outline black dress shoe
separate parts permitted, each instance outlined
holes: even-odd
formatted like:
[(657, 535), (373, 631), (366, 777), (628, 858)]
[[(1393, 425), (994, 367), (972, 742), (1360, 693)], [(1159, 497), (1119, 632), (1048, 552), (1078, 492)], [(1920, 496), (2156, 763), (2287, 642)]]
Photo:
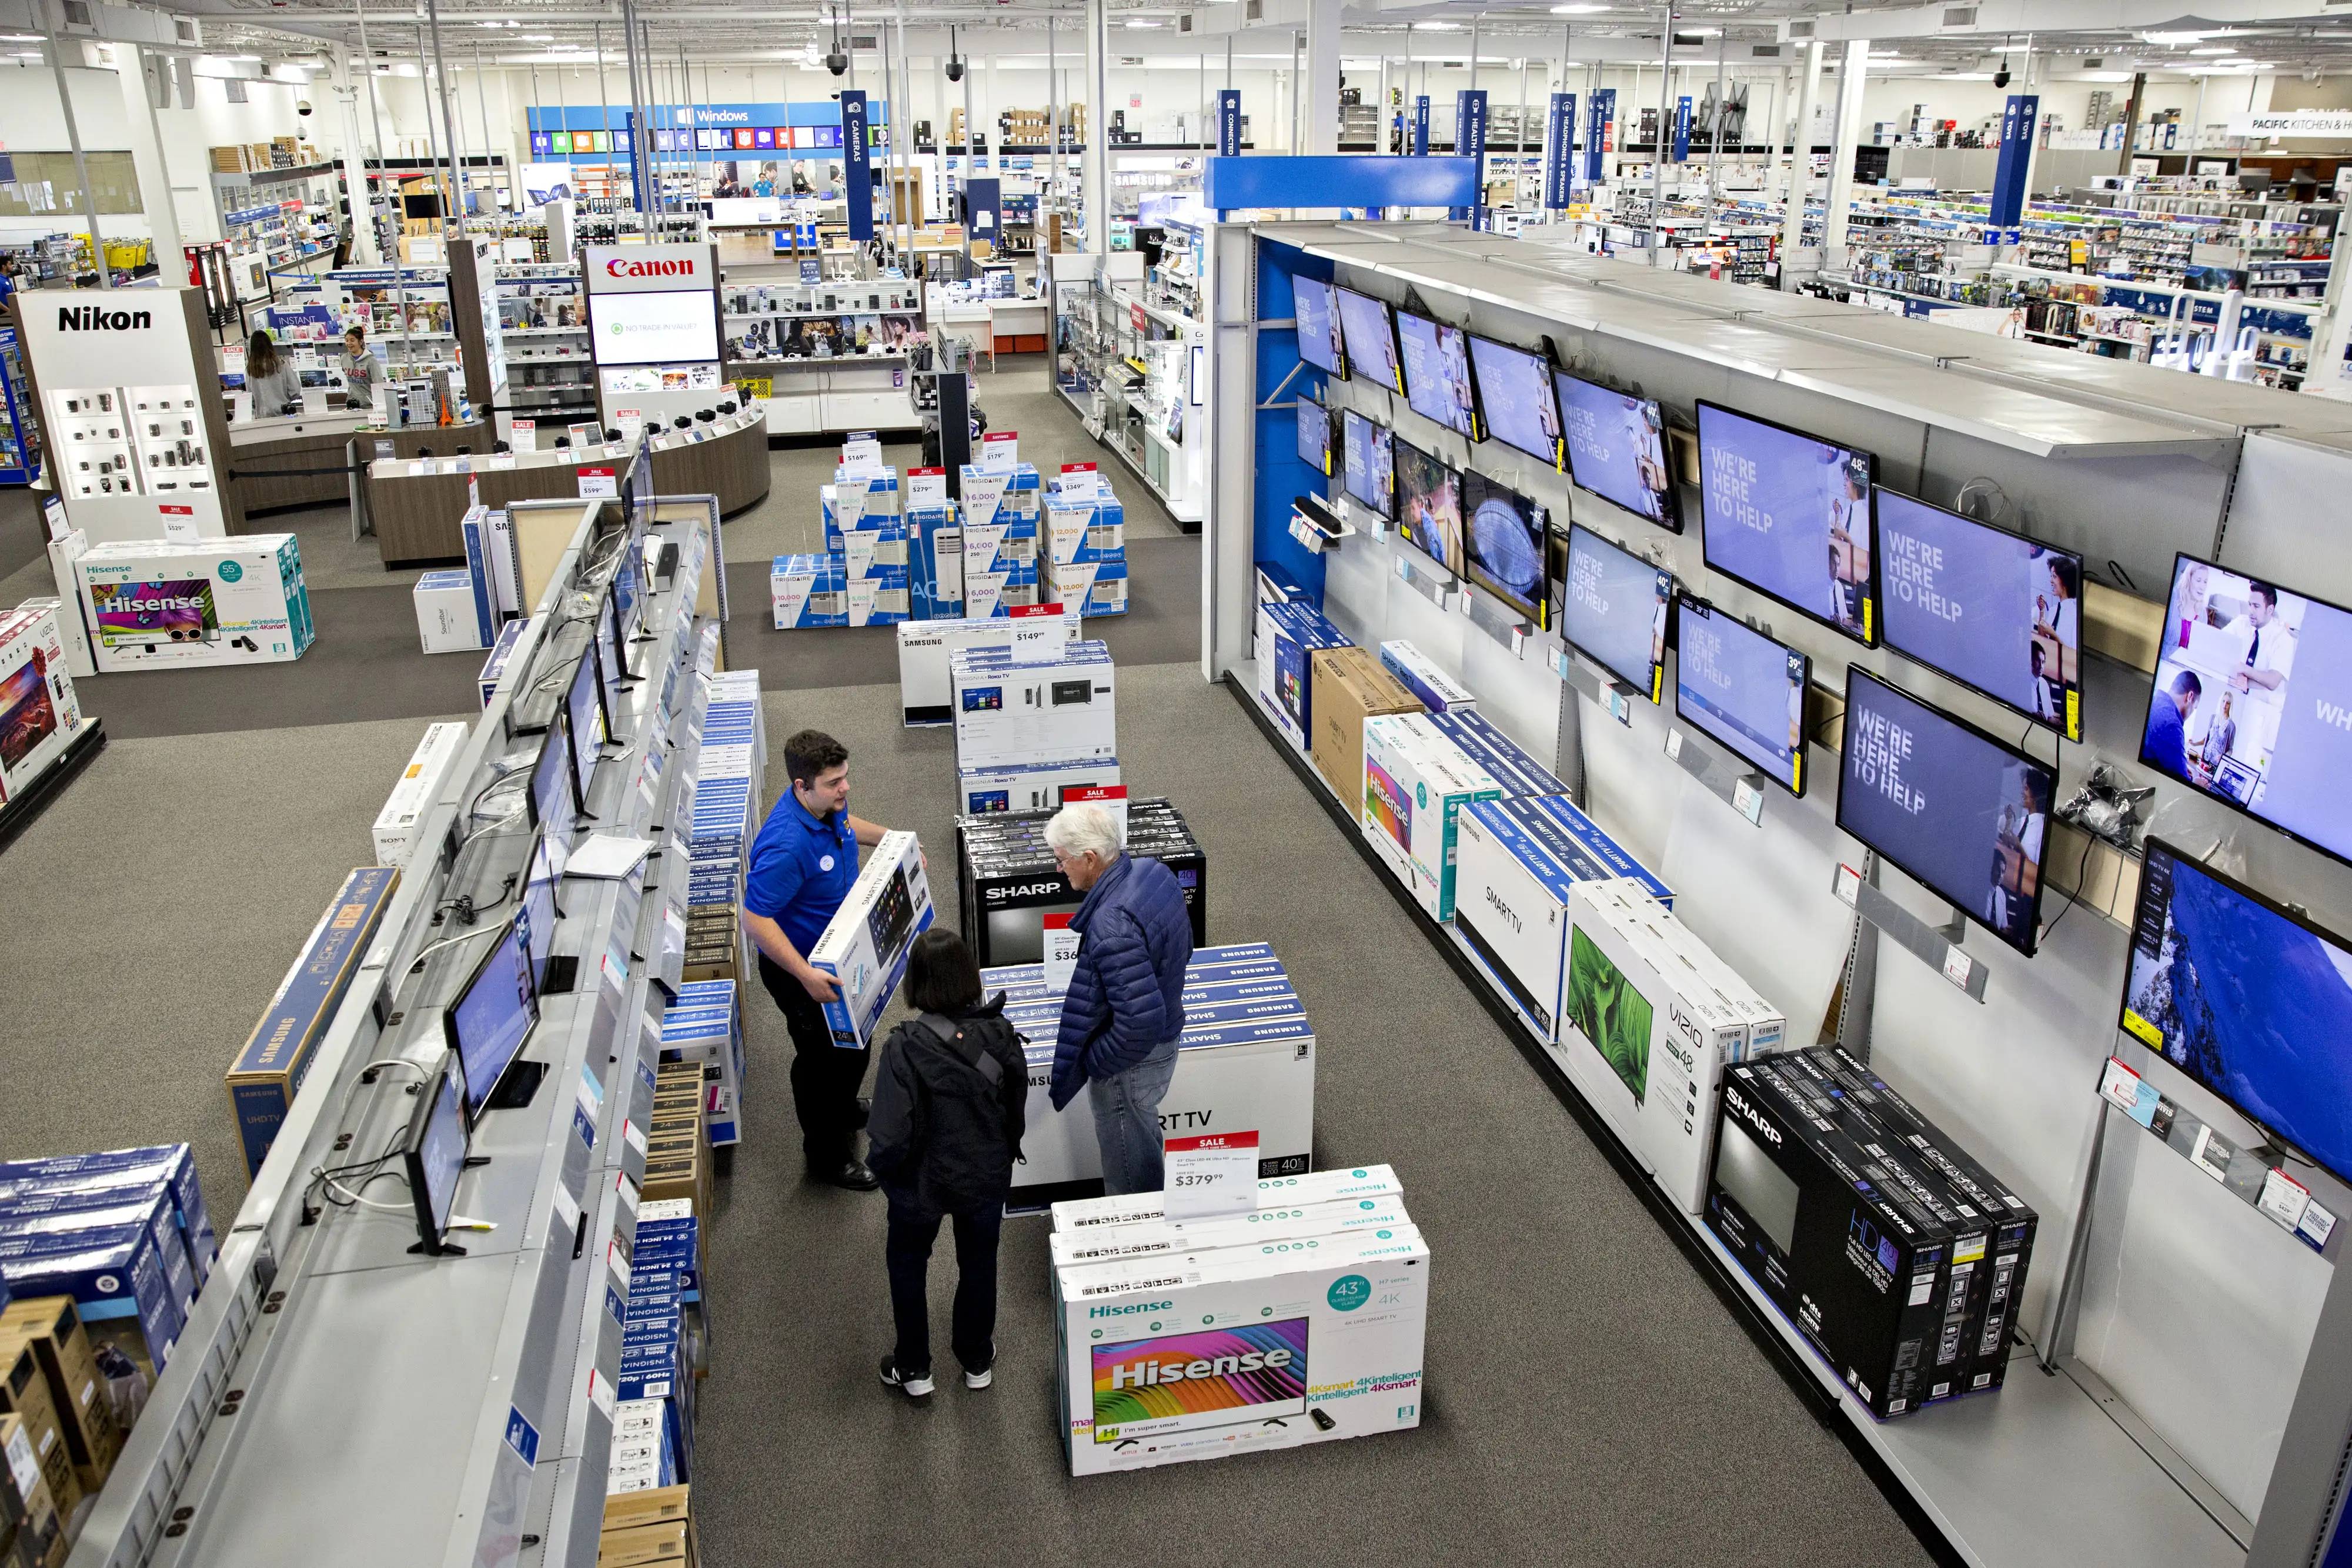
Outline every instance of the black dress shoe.
[(853, 1191), (874, 1191), (879, 1186), (878, 1179), (866, 1165), (853, 1158), (837, 1170), (824, 1178), (832, 1185)]

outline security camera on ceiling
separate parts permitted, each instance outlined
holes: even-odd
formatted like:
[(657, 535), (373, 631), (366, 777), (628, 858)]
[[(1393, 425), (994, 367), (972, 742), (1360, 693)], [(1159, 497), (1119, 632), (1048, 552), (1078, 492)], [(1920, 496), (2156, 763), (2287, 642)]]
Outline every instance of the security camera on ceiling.
[(313, 112), (311, 104), (306, 99), (299, 99), (295, 106), (298, 115), (301, 117), (309, 117)]
[(955, 41), (955, 27), (950, 26), (950, 57), (945, 67), (945, 76), (950, 82), (961, 81), (965, 73), (965, 65), (960, 58)]

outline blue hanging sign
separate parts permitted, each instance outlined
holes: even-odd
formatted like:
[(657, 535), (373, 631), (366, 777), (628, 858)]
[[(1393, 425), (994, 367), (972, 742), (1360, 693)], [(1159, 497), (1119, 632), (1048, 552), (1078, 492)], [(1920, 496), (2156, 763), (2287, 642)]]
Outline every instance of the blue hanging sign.
[(1575, 127), (1577, 99), (1573, 93), (1555, 92), (1549, 95), (1543, 171), (1543, 204), (1548, 209), (1559, 210), (1570, 204), (1573, 182), (1572, 141)]
[(850, 89), (841, 94), (844, 137), (844, 180), (850, 235), (853, 240), (863, 245), (874, 239), (873, 190), (866, 95), (863, 90)]
[(1590, 106), (1586, 134), (1584, 179), (1587, 183), (1596, 183), (1602, 180), (1610, 124), (1613, 121), (1616, 89), (1600, 89), (1593, 93)]
[(1217, 94), (1216, 124), (1216, 144), (1219, 156), (1237, 156), (1241, 153), (1242, 135), (1241, 95), (1238, 89), (1221, 89)]
[(1683, 162), (1688, 161), (1693, 118), (1693, 100), (1688, 95), (1678, 98), (1675, 113), (1673, 130), (1673, 162)]
[(1989, 221), (1993, 227), (2004, 228), (2020, 225), (2027, 193), (2028, 168), (2038, 120), (2039, 96), (2029, 94), (2009, 95), (2002, 118), (1996, 173), (1990, 204)]
[(1427, 94), (1416, 97), (1411, 152), (1416, 156), (1425, 156), (1429, 153), (1430, 113), (1431, 99)]
[[(1479, 179), (1479, 194), (1483, 199), (1485, 178), (1485, 157), (1487, 125), (1487, 95), (1486, 89), (1466, 89), (1457, 92), (1455, 150), (1456, 155), (1475, 160)], [(1451, 210), (1450, 214), (1454, 219), (1475, 218), (1484, 201), (1478, 201), (1469, 208)]]

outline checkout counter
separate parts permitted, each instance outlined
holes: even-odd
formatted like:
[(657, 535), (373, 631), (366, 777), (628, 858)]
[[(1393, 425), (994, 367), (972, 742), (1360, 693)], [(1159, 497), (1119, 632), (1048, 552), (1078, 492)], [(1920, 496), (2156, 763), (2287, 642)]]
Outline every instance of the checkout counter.
[(377, 441), (389, 439), (398, 458), (414, 458), (425, 449), (445, 456), (462, 445), (487, 452), (495, 440), (486, 421), (441, 427), (416, 424), (393, 433), (373, 428), (373, 410), (322, 410), (295, 415), (238, 420), (228, 425), (230, 459), (227, 480), (247, 517), (269, 511), (343, 503), (352, 497), (351, 465), (373, 458)]

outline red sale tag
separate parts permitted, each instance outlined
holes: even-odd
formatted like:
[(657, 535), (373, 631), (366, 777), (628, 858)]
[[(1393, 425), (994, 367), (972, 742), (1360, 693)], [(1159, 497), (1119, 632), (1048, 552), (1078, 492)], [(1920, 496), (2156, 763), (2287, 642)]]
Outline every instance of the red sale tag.
[(1255, 1130), (1214, 1133), (1167, 1139), (1164, 1145), (1165, 1215), (1168, 1219), (1183, 1219), (1249, 1210), (1256, 1206), (1259, 1136)]
[(1081, 934), (1071, 928), (1072, 915), (1065, 913), (1043, 915), (1043, 962), (1045, 984), (1050, 994), (1058, 995), (1066, 993), (1071, 981), (1081, 941)]

